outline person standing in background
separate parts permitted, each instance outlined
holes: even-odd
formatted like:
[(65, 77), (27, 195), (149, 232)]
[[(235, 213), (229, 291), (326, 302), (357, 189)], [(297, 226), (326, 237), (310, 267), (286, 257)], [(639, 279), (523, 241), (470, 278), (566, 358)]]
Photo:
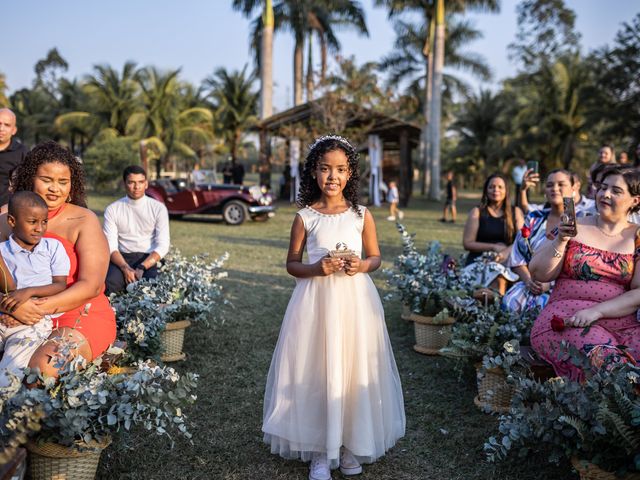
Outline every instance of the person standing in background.
[(402, 220), (404, 216), (404, 213), (398, 209), (399, 198), (399, 194), (396, 181), (390, 181), (388, 187), (387, 200), (390, 206), (389, 215), (387, 218), (388, 221), (396, 221), (396, 217), (397, 219)]
[(9, 195), (9, 186), (12, 172), (23, 160), (27, 153), (27, 149), (18, 139), (14, 137), (17, 131), (15, 114), (9, 108), (2, 108), (0, 111), (0, 206), (8, 203)]
[(456, 204), (457, 196), (457, 189), (455, 185), (454, 179), (454, 175), (452, 171), (448, 171), (446, 177), (447, 181), (446, 188), (446, 198), (443, 210), (443, 215), (439, 222), (447, 222), (447, 213), (449, 209), (451, 213), (451, 223), (455, 223), (457, 214)]

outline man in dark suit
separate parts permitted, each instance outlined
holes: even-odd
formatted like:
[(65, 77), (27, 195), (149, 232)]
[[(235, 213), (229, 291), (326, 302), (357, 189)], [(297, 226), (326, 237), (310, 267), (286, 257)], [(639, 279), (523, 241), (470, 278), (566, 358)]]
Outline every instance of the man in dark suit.
[(9, 195), (9, 184), (11, 175), (16, 166), (22, 162), (27, 152), (26, 148), (18, 139), (14, 137), (17, 131), (15, 114), (9, 108), (0, 108), (0, 206), (8, 203)]

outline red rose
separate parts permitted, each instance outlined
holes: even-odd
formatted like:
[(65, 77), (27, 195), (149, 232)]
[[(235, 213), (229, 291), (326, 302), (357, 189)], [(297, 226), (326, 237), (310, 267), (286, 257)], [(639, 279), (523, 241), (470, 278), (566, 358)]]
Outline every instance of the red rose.
[(531, 229), (527, 226), (526, 225), (521, 228), (521, 234), (524, 239), (528, 239), (531, 234)]
[(560, 332), (564, 330), (565, 328), (565, 323), (563, 318), (558, 316), (554, 315), (551, 320), (550, 325), (551, 323), (551, 327), (554, 332)]

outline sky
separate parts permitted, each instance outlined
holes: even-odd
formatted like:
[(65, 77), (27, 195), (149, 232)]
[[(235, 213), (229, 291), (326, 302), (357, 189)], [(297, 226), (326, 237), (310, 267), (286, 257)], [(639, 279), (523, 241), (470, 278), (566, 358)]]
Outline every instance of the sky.
[[(165, 69), (181, 68), (181, 78), (198, 85), (217, 68), (242, 69), (245, 64), (252, 68), (252, 55), (249, 51), (249, 20), (231, 8), (231, 0), (183, 0), (179, 2), (167, 0), (65, 0), (54, 2), (47, 0), (0, 0), (4, 19), (2, 33), (4, 49), (0, 55), (0, 72), (5, 73), (10, 92), (31, 85), (35, 76), (33, 65), (55, 46), (70, 65), (66, 77), (78, 79), (91, 72), (94, 65), (106, 63), (120, 70), (127, 60), (132, 60), (141, 66), (151, 65)], [(485, 36), (466, 47), (468, 51), (483, 54), (494, 74), (491, 82), (483, 84), (469, 76), (461, 75), (475, 87), (496, 88), (501, 80), (516, 73), (518, 67), (508, 60), (507, 45), (514, 40), (517, 28), (516, 13), (517, 0), (502, 0), (500, 14), (476, 13), (467, 15)], [(640, 10), (639, 0), (565, 0), (566, 4), (577, 13), (576, 28), (581, 35), (583, 50), (587, 52), (611, 43), (623, 22), (629, 22)], [(348, 30), (339, 31), (343, 57), (354, 55), (358, 64), (378, 60), (392, 51), (395, 35), (385, 9), (373, 6), (373, 0), (360, 0), (366, 12), (369, 37), (361, 37)], [(289, 32), (281, 32), (274, 37), (274, 108), (281, 110), (292, 106), (292, 75), (293, 41)]]

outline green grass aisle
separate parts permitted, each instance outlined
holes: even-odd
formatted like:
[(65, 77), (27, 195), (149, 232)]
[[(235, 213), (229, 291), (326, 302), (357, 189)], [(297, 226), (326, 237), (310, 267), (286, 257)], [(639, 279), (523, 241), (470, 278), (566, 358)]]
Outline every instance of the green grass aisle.
[[(124, 441), (111, 446), (103, 455), (98, 475), (100, 479), (306, 479), (308, 472), (306, 464), (284, 460), (270, 454), (260, 432), (264, 383), (283, 314), (294, 285), (294, 279), (288, 276), (284, 267), (289, 231), (295, 208), (281, 205), (275, 218), (265, 223), (250, 222), (240, 227), (229, 227), (217, 220), (205, 219), (171, 222), (172, 243), (188, 255), (203, 252), (216, 256), (227, 250), (231, 255), (226, 268), (230, 277), (221, 283), (234, 306), (225, 310), (225, 322), (209, 326), (197, 325), (188, 330), (185, 343), (188, 360), (175, 365), (178, 371), (194, 371), (200, 374), (197, 403), (187, 413), (194, 444), (178, 437), (172, 449), (166, 441), (137, 430)], [(485, 462), (481, 445), (495, 427), (496, 419), (477, 410), (473, 403), (475, 393), (475, 371), (467, 366), (459, 376), (454, 369), (454, 361), (437, 357), (427, 357), (413, 352), (413, 326), (399, 319), (400, 306), (396, 300), (385, 303), (388, 326), (404, 388), (407, 422), (407, 434), (389, 454), (374, 465), (366, 466), (361, 479), (492, 479), (573, 479), (569, 466), (555, 467), (548, 464), (542, 453), (522, 461), (516, 458), (497, 466)], [(462, 224), (439, 224), (440, 206), (417, 200), (406, 211), (405, 226), (417, 235), (418, 245), (424, 246), (428, 240), (440, 239), (446, 251), (458, 254), (461, 250)], [(387, 210), (374, 209), (385, 268), (389, 268), (400, 249), (400, 241), (394, 223), (386, 221)], [(388, 293), (380, 270), (374, 278), (382, 296)], [(92, 197), (91, 208), (102, 209), (109, 199), (102, 197)], [(461, 202), (462, 221), (473, 201)], [(334, 479), (347, 478), (334, 471)]]

